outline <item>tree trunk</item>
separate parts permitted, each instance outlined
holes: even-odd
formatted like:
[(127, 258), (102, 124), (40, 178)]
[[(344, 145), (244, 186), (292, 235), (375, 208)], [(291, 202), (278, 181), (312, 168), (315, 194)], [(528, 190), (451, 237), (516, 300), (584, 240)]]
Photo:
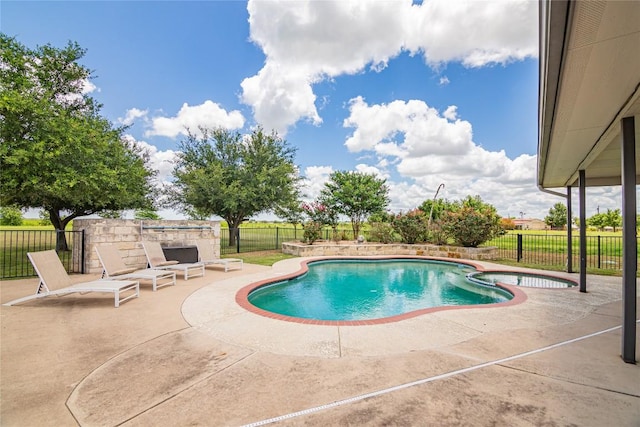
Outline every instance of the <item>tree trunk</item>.
[(68, 217), (63, 220), (60, 217), (59, 212), (52, 209), (48, 211), (49, 213), (50, 220), (56, 231), (56, 252), (65, 251), (69, 251), (68, 244), (66, 239), (65, 230), (64, 232), (66, 226), (72, 218)]
[(239, 234), (239, 227), (242, 222), (242, 218), (238, 218), (232, 217), (234, 218), (225, 218), (229, 227), (229, 247), (235, 247), (237, 244), (237, 237)]
[(353, 220), (352, 218), (352, 228), (354, 235), (353, 237), (355, 241), (356, 240), (358, 239), (360, 227), (360, 224), (358, 220)]

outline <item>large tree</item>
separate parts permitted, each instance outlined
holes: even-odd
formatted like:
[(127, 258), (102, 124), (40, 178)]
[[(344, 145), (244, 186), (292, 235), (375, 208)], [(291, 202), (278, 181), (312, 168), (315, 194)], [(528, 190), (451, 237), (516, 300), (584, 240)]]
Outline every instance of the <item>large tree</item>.
[[(133, 144), (123, 138), (123, 128), (115, 128), (99, 114), (100, 106), (90, 97), (83, 93), (83, 88), (90, 78), (92, 73), (78, 62), (86, 52), (74, 42), (59, 50), (49, 45), (30, 49), (0, 32), (0, 204), (45, 209), (55, 229), (63, 230), (72, 219), (101, 212), (150, 206), (151, 180), (154, 174), (145, 164), (145, 155)], [(57, 249), (66, 249), (66, 241), (60, 240)]]
[(567, 223), (567, 210), (566, 206), (562, 203), (556, 203), (553, 207), (549, 209), (549, 213), (544, 220), (546, 224), (552, 228), (563, 228)]
[(320, 201), (338, 212), (350, 218), (354, 235), (357, 239), (362, 224), (368, 216), (384, 212), (389, 202), (388, 191), (386, 180), (378, 178), (372, 174), (348, 171), (336, 171), (330, 175), (330, 179), (325, 185), (321, 192)]
[(229, 241), (230, 247), (235, 244), (235, 230), (247, 219), (254, 215), (272, 210), (277, 206), (286, 206), (297, 199), (299, 179), (294, 161), (295, 150), (274, 132), (268, 135), (259, 127), (247, 136), (221, 128), (213, 129), (201, 128), (198, 136), (190, 132), (186, 139), (182, 141), (174, 169), (175, 182), (169, 191), (173, 206), (181, 207), (184, 212), (196, 210), (200, 213), (219, 216), (226, 220), (232, 232)]

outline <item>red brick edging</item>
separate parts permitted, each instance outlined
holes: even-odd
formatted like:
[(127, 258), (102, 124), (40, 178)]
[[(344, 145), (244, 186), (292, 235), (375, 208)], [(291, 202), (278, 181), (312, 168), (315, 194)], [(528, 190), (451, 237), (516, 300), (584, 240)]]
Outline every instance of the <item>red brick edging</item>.
[[(435, 257), (407, 256), (376, 256), (372, 257), (321, 257), (303, 260), (301, 261), (299, 270), (279, 277), (262, 280), (243, 287), (236, 294), (236, 303), (248, 311), (269, 318), (302, 324), (332, 326), (347, 326), (376, 325), (396, 322), (426, 314), (441, 311), (475, 308), (492, 308), (516, 305), (526, 301), (527, 295), (517, 286), (501, 283), (495, 285), (513, 295), (511, 300), (504, 302), (488, 304), (431, 307), (388, 317), (368, 320), (346, 321), (339, 321), (308, 319), (282, 315), (258, 308), (248, 301), (248, 296), (253, 290), (270, 284), (287, 280), (297, 277), (307, 272), (309, 263), (324, 260), (347, 260), (361, 259), (365, 260), (378, 259), (415, 259), (439, 261), (454, 263), (450, 259)], [(501, 272), (497, 270), (485, 270), (483, 266), (467, 260), (456, 260), (454, 264), (467, 264), (480, 272), (491, 271)], [(503, 270), (507, 272), (515, 272), (512, 270)]]

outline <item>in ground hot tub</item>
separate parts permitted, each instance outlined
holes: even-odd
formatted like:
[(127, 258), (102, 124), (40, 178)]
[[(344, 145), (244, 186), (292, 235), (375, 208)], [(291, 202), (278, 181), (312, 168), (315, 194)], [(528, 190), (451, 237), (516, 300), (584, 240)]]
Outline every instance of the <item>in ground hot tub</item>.
[(467, 277), (472, 281), (484, 284), (491, 284), (502, 283), (517, 286), (539, 288), (547, 288), (562, 289), (575, 287), (578, 284), (572, 280), (539, 274), (517, 272), (491, 271), (483, 271), (485, 272), (470, 273)]

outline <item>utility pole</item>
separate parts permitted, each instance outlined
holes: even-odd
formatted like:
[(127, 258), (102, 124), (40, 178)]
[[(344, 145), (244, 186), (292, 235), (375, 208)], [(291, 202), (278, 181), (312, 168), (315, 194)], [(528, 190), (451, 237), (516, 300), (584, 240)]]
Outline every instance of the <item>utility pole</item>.
[(429, 216), (428, 225), (428, 229), (430, 229), (430, 225), (432, 220), (432, 215), (436, 199), (439, 192), (441, 188), (444, 188), (444, 183), (441, 183), (438, 187), (435, 193), (432, 203)]

